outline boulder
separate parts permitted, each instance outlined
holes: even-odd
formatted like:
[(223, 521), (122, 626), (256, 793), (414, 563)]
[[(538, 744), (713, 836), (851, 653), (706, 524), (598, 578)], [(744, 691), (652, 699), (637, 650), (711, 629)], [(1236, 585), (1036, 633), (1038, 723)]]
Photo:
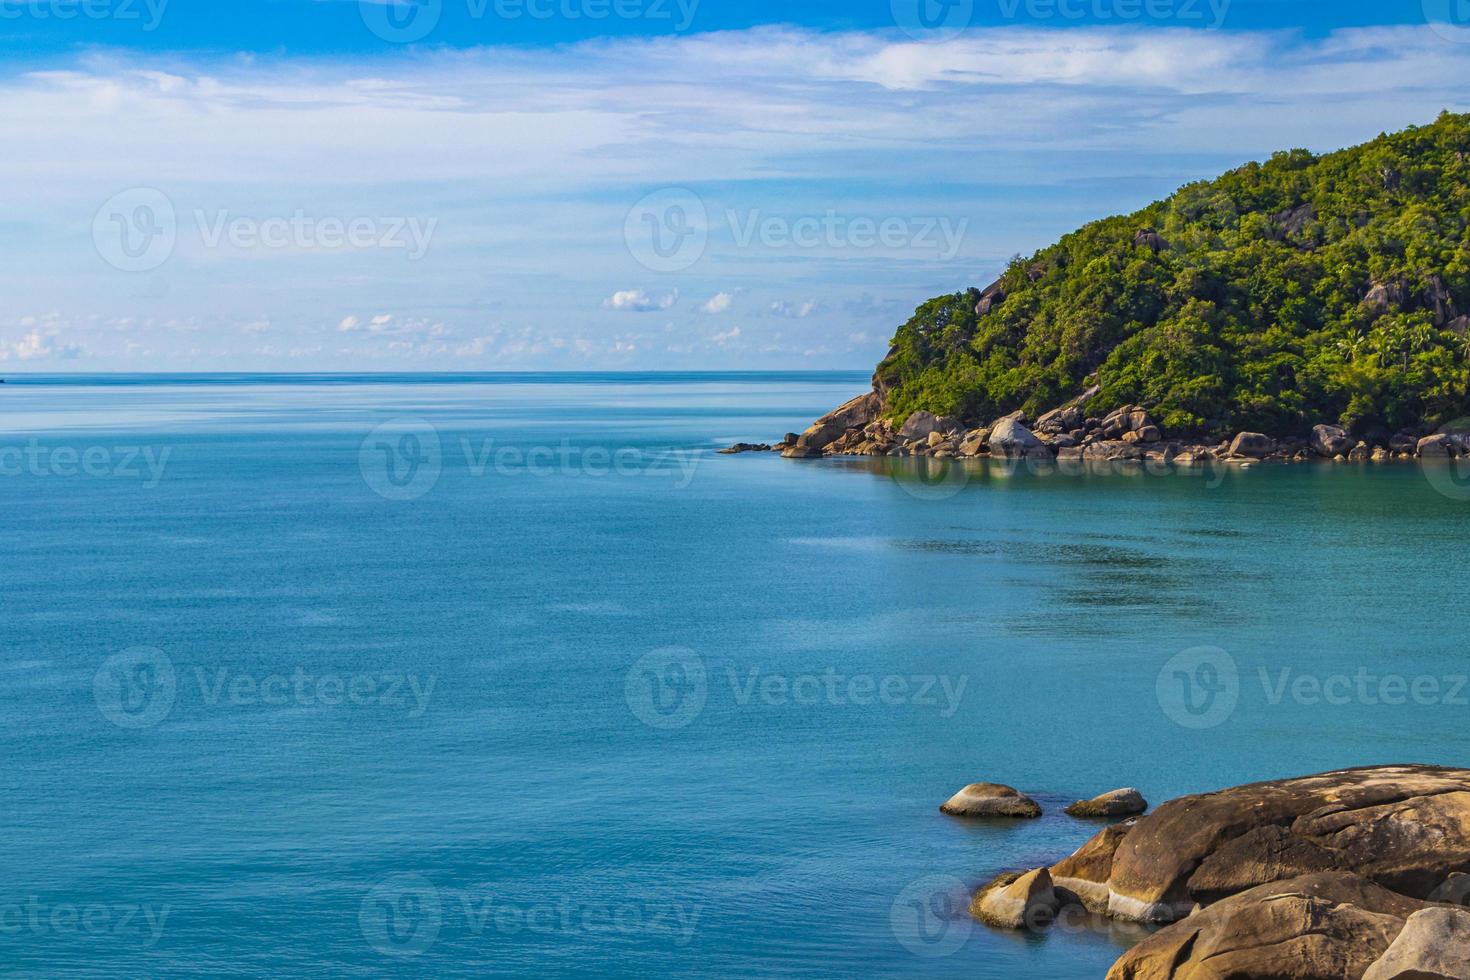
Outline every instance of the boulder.
[(1010, 416), (997, 422), (991, 430), (989, 438), (989, 445), (992, 453), (1009, 457), (1031, 456), (1049, 452), (1044, 443), (1020, 422)]
[(1146, 227), (1139, 230), (1134, 237), (1134, 247), (1146, 247), (1157, 253), (1168, 248), (1169, 244), (1155, 229)]
[(1448, 435), (1443, 433), (1438, 433), (1419, 440), (1415, 450), (1420, 457), (1448, 457), (1454, 455), (1452, 438)]
[(1067, 807), (1065, 812), (1073, 817), (1094, 818), (1109, 818), (1135, 816), (1144, 813), (1148, 807), (1147, 802), (1136, 788), (1124, 788), (1108, 792), (1086, 801), (1078, 801)]
[(952, 418), (937, 415), (921, 410), (911, 414), (897, 433), (898, 438), (905, 441), (924, 440), (936, 432), (946, 436), (963, 428)]
[(1083, 410), (1076, 406), (1069, 406), (1053, 410), (1042, 415), (1036, 422), (1035, 431), (1039, 433), (1060, 434), (1082, 427), (1085, 422), (1085, 416)]
[(992, 926), (1011, 929), (1032, 928), (1048, 925), (1053, 921), (1060, 906), (1049, 871), (1043, 868), (1018, 875), (1013, 873), (1002, 875), (976, 893), (969, 908), (972, 916)]
[(976, 316), (984, 316), (1005, 301), (1007, 294), (1001, 281), (997, 281), (982, 292), (975, 308)]
[(1470, 330), (1470, 314), (1459, 316), (1448, 322), (1445, 326), (1459, 337), (1463, 338)]
[(1373, 283), (1362, 301), (1363, 305), (1368, 311), (1379, 315), (1402, 310), (1405, 304), (1407, 289), (1401, 281)]
[(1453, 908), (1430, 908), (1413, 913), (1385, 953), (1366, 970), (1361, 980), (1470, 980), (1470, 911)]
[(1276, 450), (1276, 441), (1261, 433), (1241, 432), (1232, 441), (1229, 451), (1231, 455), (1258, 458), (1264, 458)]
[(968, 817), (988, 817), (1033, 818), (1041, 816), (1041, 807), (1028, 797), (1011, 787), (992, 783), (975, 783), (967, 786), (939, 807), (942, 812), (955, 816)]
[(1318, 217), (1314, 207), (1311, 203), (1305, 203), (1296, 207), (1287, 209), (1272, 216), (1272, 221), (1283, 237), (1290, 239), (1301, 238), (1303, 234)]
[(1143, 452), (1137, 445), (1119, 440), (1103, 440), (1087, 445), (1085, 449), (1085, 458), (1091, 460), (1104, 460), (1108, 461), (1125, 460), (1138, 460), (1143, 458)]
[(1138, 821), (1115, 852), (1109, 880), (1109, 912), (1116, 917), (1147, 922), (1168, 922), (1258, 885), (1319, 871), (1348, 870), (1409, 897), (1426, 898), (1452, 872), (1470, 872), (1470, 770), (1430, 766), (1382, 766), (1264, 782), (1169, 801)]
[(727, 448), (719, 450), (719, 454), (739, 454), (749, 452), (769, 452), (773, 448), (768, 444), (755, 444), (738, 442)]
[(1310, 443), (1312, 449), (1317, 455), (1329, 458), (1346, 453), (1353, 447), (1353, 442), (1341, 426), (1322, 424), (1313, 427)]
[(1203, 910), (1154, 934), (1125, 953), (1107, 974), (1107, 980), (1252, 980), (1348, 980), (1359, 977), (1384, 955), (1409, 918), (1424, 908), (1423, 904), (1343, 871), (1303, 876), (1259, 886)]
[(1434, 325), (1441, 328), (1456, 318), (1457, 314), (1456, 304), (1453, 296), (1440, 276), (1436, 275), (1430, 278), (1429, 284), (1422, 297), (1424, 307), (1432, 313)]
[(796, 458), (818, 456), (831, 444), (847, 433), (848, 429), (861, 429), (875, 420), (881, 410), (881, 400), (877, 393), (871, 391), (850, 400), (816, 421), (798, 437), (794, 444), (785, 449), (783, 456)]
[(988, 445), (990, 430), (985, 428), (968, 431), (963, 437), (960, 442), (958, 451), (959, 455), (967, 457), (975, 457), (985, 451)]
[(1408, 432), (1401, 432), (1390, 437), (1389, 450), (1397, 454), (1416, 452), (1419, 440), (1416, 435)]
[(1108, 881), (1110, 877), (1114, 855), (1120, 843), (1133, 828), (1134, 822), (1128, 821), (1109, 826), (1097, 834), (1072, 855), (1052, 866), (1050, 870), (1055, 886), (1076, 894), (1091, 912), (1107, 913), (1109, 898)]

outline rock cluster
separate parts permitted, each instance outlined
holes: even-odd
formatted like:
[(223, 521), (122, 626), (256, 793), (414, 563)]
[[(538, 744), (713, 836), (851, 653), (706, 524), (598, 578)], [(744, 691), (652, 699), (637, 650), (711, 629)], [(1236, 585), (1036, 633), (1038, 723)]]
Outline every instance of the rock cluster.
[[(1262, 433), (1242, 432), (1217, 444), (1169, 434), (1145, 406), (1126, 405), (1097, 416), (1085, 410), (1100, 390), (1094, 386), (1072, 401), (1033, 420), (1021, 411), (987, 423), (915, 411), (900, 423), (884, 415), (883, 395), (876, 390), (851, 400), (815, 422), (806, 431), (773, 447), (792, 459), (834, 455), (951, 458), (1057, 459), (1064, 461), (1134, 461), (1186, 465), (1216, 461), (1247, 465), (1266, 460), (1299, 462), (1316, 458), (1350, 462), (1470, 456), (1470, 423), (1451, 424), (1436, 432), (1374, 429), (1355, 434), (1330, 422), (1316, 425), (1306, 437), (1277, 439)], [(762, 445), (737, 444), (725, 452), (762, 451)], [(997, 285), (982, 296), (1002, 296)]]
[(1030, 929), (1046, 922), (1047, 890), (1057, 910), (1071, 901), (1093, 913), (1165, 927), (1124, 954), (1109, 973), (1110, 980), (1184, 980), (1188, 978), (1351, 978), (1470, 977), (1470, 910), (1449, 902), (1461, 898), (1470, 868), (1470, 770), (1407, 765), (1352, 769), (1253, 784), (1171, 800), (1148, 815), (1106, 827), (1072, 855), (1053, 866), (986, 886), (976, 895), (975, 915), (992, 924), (1019, 921)]

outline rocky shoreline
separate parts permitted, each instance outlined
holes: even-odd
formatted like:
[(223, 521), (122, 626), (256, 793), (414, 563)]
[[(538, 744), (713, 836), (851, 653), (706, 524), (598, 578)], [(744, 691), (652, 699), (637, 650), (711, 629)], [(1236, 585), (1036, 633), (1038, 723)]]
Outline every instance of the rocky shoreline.
[[(975, 892), (971, 915), (993, 927), (1039, 931), (1080, 915), (1161, 927), (1121, 956), (1108, 973), (1108, 980), (1255, 980), (1409, 980), (1413, 978), (1470, 979), (1470, 780), (1470, 770), (1420, 765), (1395, 765), (1344, 770), (1252, 784), (1171, 800), (1148, 814), (1108, 825), (1072, 855), (1048, 867), (1004, 874)], [(1015, 803), (1028, 799), (1008, 787), (985, 783), (971, 785), (946, 806), (946, 813), (989, 819), (1032, 815)], [(1134, 791), (1116, 791), (1090, 802), (1124, 801), (1120, 814), (1143, 803)], [(997, 807), (979, 803), (986, 797), (1005, 803)]]
[(886, 416), (882, 394), (876, 390), (856, 397), (816, 421), (802, 433), (789, 433), (777, 444), (736, 443), (720, 453), (779, 452), (786, 458), (815, 458), (830, 456), (924, 457), (938, 459), (1006, 458), (1087, 462), (1144, 462), (1185, 466), (1219, 462), (1248, 465), (1263, 461), (1302, 462), (1317, 459), (1358, 462), (1470, 457), (1470, 421), (1453, 423), (1433, 431), (1371, 429), (1355, 435), (1335, 424), (1317, 424), (1307, 435), (1277, 439), (1262, 433), (1240, 432), (1225, 441), (1207, 441), (1197, 436), (1168, 434), (1145, 406), (1128, 405), (1100, 415), (1090, 415), (1086, 408), (1099, 391), (1094, 387), (1069, 403), (1032, 419), (1019, 411), (986, 424), (934, 415), (925, 411), (912, 412), (901, 424)]

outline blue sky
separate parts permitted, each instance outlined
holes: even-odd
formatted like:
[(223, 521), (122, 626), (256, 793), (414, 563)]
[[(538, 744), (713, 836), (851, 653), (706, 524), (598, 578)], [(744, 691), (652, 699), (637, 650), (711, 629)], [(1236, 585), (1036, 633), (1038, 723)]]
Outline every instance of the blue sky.
[(1038, 248), (1090, 218), (1139, 207), (1184, 183), (1293, 145), (1326, 151), (1466, 107), (1470, 68), (1470, 0), (1394, 3), (1188, 0), (925, 0), (843, 3), (777, 4), (707, 0), (336, 0), (0, 0), (0, 49), (6, 86), (0, 121), (12, 149), (0, 162), (0, 372), (74, 370), (462, 370), (871, 367), (911, 308), (931, 295), (989, 281), (1010, 255)]

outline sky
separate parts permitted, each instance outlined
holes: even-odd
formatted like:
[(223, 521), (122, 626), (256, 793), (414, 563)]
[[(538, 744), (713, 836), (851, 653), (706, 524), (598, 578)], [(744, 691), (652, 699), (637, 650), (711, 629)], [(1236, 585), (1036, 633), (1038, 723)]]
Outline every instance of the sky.
[(1137, 209), (1185, 184), (1292, 146), (1327, 152), (1470, 106), (1470, 0), (870, 0), (773, 3), (737, 0), (0, 0), (0, 128), (11, 149), (0, 158), (0, 373), (79, 371), (290, 371), (870, 369), (896, 328), (927, 297), (991, 282), (1012, 255), (1032, 252), (1092, 218)]

